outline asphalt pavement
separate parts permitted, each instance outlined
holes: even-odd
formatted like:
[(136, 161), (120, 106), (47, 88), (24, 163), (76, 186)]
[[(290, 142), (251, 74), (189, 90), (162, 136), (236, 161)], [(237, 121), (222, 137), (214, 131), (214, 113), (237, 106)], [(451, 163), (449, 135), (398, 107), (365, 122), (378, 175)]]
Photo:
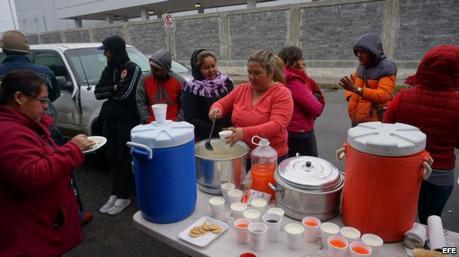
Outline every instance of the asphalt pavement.
[[(133, 224), (132, 217), (137, 210), (135, 204), (135, 196), (132, 196), (133, 203), (123, 212), (116, 216), (100, 214), (98, 210), (108, 198), (110, 191), (110, 174), (107, 166), (96, 156), (91, 156), (85, 165), (76, 172), (76, 177), (79, 184), (85, 209), (94, 213), (94, 220), (84, 227), (84, 239), (81, 244), (65, 255), (65, 257), (155, 257), (163, 256), (172, 257), (182, 257), (186, 255), (146, 235), (135, 228)], [(338, 168), (343, 169), (344, 163), (335, 161), (335, 151), (341, 147), (346, 138), (346, 134), (350, 126), (342, 90), (325, 89), (326, 106), (323, 114), (317, 119), (315, 129), (319, 150), (320, 157), (334, 163)], [(459, 232), (459, 186), (456, 185), (443, 214), (443, 224), (446, 229)], [(459, 160), (456, 160), (456, 167), (459, 167)]]

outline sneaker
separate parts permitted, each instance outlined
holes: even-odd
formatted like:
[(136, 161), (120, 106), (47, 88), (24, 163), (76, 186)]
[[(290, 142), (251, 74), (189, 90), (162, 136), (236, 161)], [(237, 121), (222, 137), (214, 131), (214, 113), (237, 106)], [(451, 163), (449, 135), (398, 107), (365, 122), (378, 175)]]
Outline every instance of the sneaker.
[(93, 218), (93, 214), (90, 212), (84, 212), (81, 214), (80, 223), (81, 227), (82, 227), (86, 225), (91, 222)]
[(130, 199), (117, 199), (114, 204), (107, 212), (107, 213), (111, 215), (115, 215), (123, 211), (126, 207), (130, 205), (131, 202)]
[(115, 203), (116, 199), (117, 201), (117, 197), (116, 195), (112, 195), (108, 198), (110, 199), (98, 210), (102, 213), (107, 213), (109, 209), (113, 207)]

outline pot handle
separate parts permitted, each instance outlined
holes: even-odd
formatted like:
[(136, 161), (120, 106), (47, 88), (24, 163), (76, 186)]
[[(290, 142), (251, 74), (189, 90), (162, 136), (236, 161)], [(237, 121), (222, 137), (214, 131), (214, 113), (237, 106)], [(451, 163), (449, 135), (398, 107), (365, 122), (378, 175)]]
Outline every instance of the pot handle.
[[(153, 150), (149, 147), (143, 144), (132, 142), (127, 142), (126, 145), (131, 148), (131, 154), (134, 155), (138, 155), (142, 157), (148, 159), (146, 160), (151, 160), (153, 156)], [(136, 149), (139, 148), (141, 149)]]
[(433, 160), (431, 156), (429, 155), (427, 159), (423, 163), (423, 180), (427, 181), (430, 176), (432, 172), (432, 168), (431, 166), (433, 162)]
[(344, 146), (340, 148), (336, 151), (336, 160), (339, 161), (343, 160), (346, 154), (346, 149)]
[(277, 192), (281, 192), (283, 190), (276, 187), (278, 186), (271, 184), (273, 183), (269, 182), (268, 185), (273, 191)]

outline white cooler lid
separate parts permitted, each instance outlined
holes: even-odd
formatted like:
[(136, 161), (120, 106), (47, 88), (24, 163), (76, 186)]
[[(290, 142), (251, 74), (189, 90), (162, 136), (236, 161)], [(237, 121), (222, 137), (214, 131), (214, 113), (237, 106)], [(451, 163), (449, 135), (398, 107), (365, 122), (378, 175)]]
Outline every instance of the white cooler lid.
[(187, 122), (174, 122), (168, 120), (164, 123), (160, 124), (156, 121), (146, 125), (139, 125), (135, 127), (131, 130), (131, 141), (137, 143), (143, 144), (152, 148), (166, 148), (173, 147), (185, 144), (194, 139), (194, 126)]
[(355, 149), (365, 153), (381, 156), (406, 156), (418, 153), (424, 150), (426, 145), (426, 135), (416, 127), (407, 124), (399, 123), (394, 124), (377, 122), (366, 122), (348, 130), (347, 141), (348, 144)]

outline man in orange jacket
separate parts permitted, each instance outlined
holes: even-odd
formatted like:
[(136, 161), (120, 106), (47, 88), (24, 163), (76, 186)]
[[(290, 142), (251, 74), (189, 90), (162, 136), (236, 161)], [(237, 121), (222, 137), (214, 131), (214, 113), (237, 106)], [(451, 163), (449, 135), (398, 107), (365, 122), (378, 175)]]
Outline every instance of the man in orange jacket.
[(382, 120), (384, 110), (391, 100), (393, 96), (393, 90), (395, 85), (396, 79), (397, 68), (394, 62), (386, 58), (384, 54), (381, 42), (378, 36), (374, 33), (368, 33), (359, 38), (353, 48), (354, 52), (360, 63), (356, 71), (350, 78), (346, 76), (340, 80), (339, 85), (345, 89), (345, 96), (348, 103), (348, 112), (353, 126), (363, 122), (375, 121)]

